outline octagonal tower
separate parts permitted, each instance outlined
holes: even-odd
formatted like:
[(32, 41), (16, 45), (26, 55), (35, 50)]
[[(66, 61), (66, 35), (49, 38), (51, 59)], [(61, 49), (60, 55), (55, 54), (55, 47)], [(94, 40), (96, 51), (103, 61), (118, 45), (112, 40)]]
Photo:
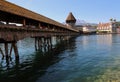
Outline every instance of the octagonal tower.
[(72, 27), (73, 28), (76, 22), (76, 20), (72, 13), (73, 12), (70, 12), (66, 20), (67, 25), (68, 27)]

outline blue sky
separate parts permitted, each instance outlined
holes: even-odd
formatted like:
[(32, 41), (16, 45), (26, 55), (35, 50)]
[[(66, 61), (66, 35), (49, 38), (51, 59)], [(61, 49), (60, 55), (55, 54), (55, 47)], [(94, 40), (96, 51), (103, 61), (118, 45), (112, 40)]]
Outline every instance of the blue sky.
[(62, 23), (63, 22), (64, 22), (66, 18), (70, 11), (71, 12), (72, 12), (76, 19), (84, 20), (88, 22), (95, 23), (104, 22), (108, 22), (110, 18), (114, 18), (118, 20), (119, 22), (120, 20), (120, 0), (6, 0), (10, 2), (11, 2), (28, 9), (43, 15), (57, 21)]

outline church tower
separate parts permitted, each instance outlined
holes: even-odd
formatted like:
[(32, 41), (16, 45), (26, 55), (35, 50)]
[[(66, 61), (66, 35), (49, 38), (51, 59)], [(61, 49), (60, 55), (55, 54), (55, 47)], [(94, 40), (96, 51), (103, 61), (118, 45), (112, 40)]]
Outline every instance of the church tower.
[(72, 13), (73, 12), (70, 12), (66, 20), (67, 25), (68, 27), (72, 27), (73, 28), (76, 22), (76, 20)]

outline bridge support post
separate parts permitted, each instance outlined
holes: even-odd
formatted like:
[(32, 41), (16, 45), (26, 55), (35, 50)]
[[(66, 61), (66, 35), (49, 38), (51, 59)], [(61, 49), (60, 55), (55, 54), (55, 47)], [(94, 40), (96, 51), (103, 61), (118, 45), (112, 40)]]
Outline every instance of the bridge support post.
[(38, 44), (37, 46), (38, 38), (35, 37), (35, 49), (37, 52), (38, 48)]
[(40, 36), (42, 37), (35, 37), (35, 49), (36, 51), (41, 50), (42, 50), (43, 48), (44, 52), (48, 50), (45, 48), (52, 48), (52, 41), (51, 37), (44, 37)]
[(8, 43), (4, 43), (5, 47), (5, 55), (7, 59), (9, 57), (8, 50)]
[(56, 36), (56, 42), (59, 43), (59, 36)]
[(20, 58), (19, 57), (18, 51), (17, 42), (13, 42), (12, 45), (14, 49), (14, 53), (16, 58)]
[[(11, 41), (13, 42), (4, 42), (4, 49), (3, 51), (0, 47), (0, 52), (1, 52), (3, 59), (5, 56), (7, 60), (10, 56), (11, 58), (12, 50), (14, 49), (15, 58), (18, 59), (19, 57), (18, 49), (17, 44), (17, 42), (15, 41)], [(7, 44), (11, 44), (11, 48), (10, 45)], [(10, 51), (9, 49), (10, 46)]]
[(38, 40), (38, 49), (41, 50), (42, 46), (42, 37), (39, 37)]
[(49, 51), (51, 48), (52, 50), (52, 41), (51, 36), (46, 36), (48, 37), (44, 37), (44, 43), (43, 41), (44, 48), (44, 52)]
[(1, 48), (0, 47), (0, 51), (2, 55), (2, 60), (4, 58), (4, 54)]
[(46, 43), (46, 38), (45, 36), (43, 40), (44, 40), (43, 44), (45, 48), (47, 46)]
[(62, 41), (63, 40), (62, 36), (57, 36), (56, 39), (58, 43)]
[(41, 49), (42, 47), (42, 37), (35, 37), (35, 49), (36, 51)]
[(51, 46), (52, 46), (52, 39), (51, 38), (53, 37), (49, 37), (48, 40), (48, 45)]

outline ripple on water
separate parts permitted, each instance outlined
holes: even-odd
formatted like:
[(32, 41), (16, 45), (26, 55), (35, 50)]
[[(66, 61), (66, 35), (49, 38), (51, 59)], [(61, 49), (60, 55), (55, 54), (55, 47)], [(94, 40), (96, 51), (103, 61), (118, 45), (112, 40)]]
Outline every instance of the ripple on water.
[[(54, 54), (54, 52), (45, 54), (48, 56), (43, 55), (39, 55), (42, 53), (38, 52), (34, 52), (34, 41), (31, 39), (26, 39), (24, 40), (28, 42), (20, 42), (22, 43), (26, 46), (23, 47), (21, 44), (20, 49), (20, 61), (16, 63), (17, 62), (9, 62), (9, 66), (7, 66), (6, 61), (1, 61), (0, 70), (0, 74), (6, 76), (2, 73), (4, 72), (13, 71), (11, 72), (10, 72), (9, 77), (15, 77), (16, 75), (16, 73), (20, 73), (25, 79), (26, 77), (30, 79), (29, 81), (35, 82), (120, 82), (120, 38), (119, 39), (120, 35), (118, 34), (114, 35), (110, 34), (106, 35), (96, 35), (84, 36), (80, 36), (76, 38), (71, 41), (66, 45), (64, 47), (62, 43), (63, 48), (57, 55), (53, 56), (53, 59), (51, 59), (49, 55), (52, 54)], [(36, 79), (34, 81), (30, 80), (32, 79)], [(13, 67), (16, 69), (11, 69)], [(25, 49), (28, 48), (30, 49)]]

